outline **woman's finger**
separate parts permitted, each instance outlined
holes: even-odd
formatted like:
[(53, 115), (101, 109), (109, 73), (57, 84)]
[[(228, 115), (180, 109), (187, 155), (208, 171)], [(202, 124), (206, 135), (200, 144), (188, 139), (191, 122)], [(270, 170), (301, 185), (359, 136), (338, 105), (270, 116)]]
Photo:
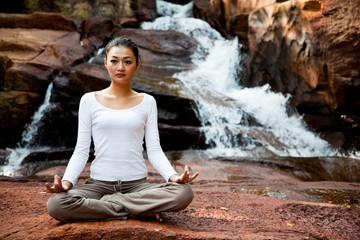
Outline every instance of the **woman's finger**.
[(46, 189), (50, 192), (54, 191), (53, 190), (48, 183), (45, 183), (45, 185)]
[(189, 177), (189, 182), (193, 181), (199, 174), (199, 172), (196, 172), (193, 176)]

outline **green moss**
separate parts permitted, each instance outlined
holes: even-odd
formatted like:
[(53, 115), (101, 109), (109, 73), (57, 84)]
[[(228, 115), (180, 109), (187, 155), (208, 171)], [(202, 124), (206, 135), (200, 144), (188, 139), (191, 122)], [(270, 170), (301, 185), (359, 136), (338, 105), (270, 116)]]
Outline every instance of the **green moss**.
[(355, 207), (360, 209), (360, 191), (356, 190), (349, 190), (343, 189), (339, 190), (335, 189), (307, 189), (302, 191), (303, 192), (309, 195), (314, 196), (315, 196), (322, 202), (328, 203), (335, 204), (345, 207)]
[(92, 8), (89, 4), (84, 2), (85, 3), (79, 3), (75, 4), (74, 9), (74, 10), (71, 16), (75, 18), (84, 19), (88, 18), (92, 16)]
[(0, 86), (0, 92), (5, 92), (10, 91), (10, 89), (3, 86)]
[(55, 3), (60, 10), (60, 13), (64, 15), (71, 16), (71, 15), (73, 11), (71, 3), (65, 3), (61, 1), (56, 1), (56, 3)]
[(0, 92), (6, 92), (12, 90), (10, 88), (6, 87), (5, 82), (2, 78), (0, 81)]
[(26, 0), (25, 3), (26, 12), (29, 13), (34, 13), (32, 12), (36, 11), (38, 4), (38, 0)]

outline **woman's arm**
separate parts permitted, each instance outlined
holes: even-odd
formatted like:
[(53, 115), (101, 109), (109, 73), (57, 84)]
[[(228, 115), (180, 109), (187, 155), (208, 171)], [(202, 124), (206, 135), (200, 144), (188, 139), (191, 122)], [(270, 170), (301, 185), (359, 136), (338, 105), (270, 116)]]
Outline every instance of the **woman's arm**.
[(80, 100), (78, 116), (78, 135), (75, 150), (70, 159), (67, 167), (62, 181), (59, 176), (55, 175), (54, 179), (53, 186), (46, 184), (46, 187), (49, 192), (57, 192), (66, 191), (76, 184), (77, 180), (87, 161), (89, 156), (89, 152), (91, 141), (91, 124), (90, 103), (91, 94), (85, 94)]
[(172, 175), (177, 174), (173, 167), (171, 165), (164, 153), (161, 147), (160, 143), (158, 127), (157, 114), (157, 107), (155, 99), (150, 95), (149, 109), (147, 118), (146, 122), (145, 133), (145, 138), (147, 153), (150, 162), (154, 167), (167, 182)]
[(66, 180), (72, 183), (72, 185), (75, 185), (80, 174), (87, 162), (89, 157), (89, 153), (91, 141), (91, 125), (92, 121), (90, 112), (92, 99), (91, 98), (93, 93), (88, 93), (83, 96), (80, 101), (79, 107), (78, 118), (78, 132), (77, 141), (76, 145), (75, 150), (69, 162), (63, 177), (63, 181)]
[(171, 165), (164, 153), (160, 145), (159, 133), (158, 129), (157, 114), (157, 107), (155, 99), (151, 97), (150, 107), (148, 117), (146, 124), (145, 138), (146, 142), (147, 152), (149, 160), (156, 170), (163, 176), (166, 181), (179, 182), (185, 183), (190, 182), (196, 178), (199, 173), (195, 173), (193, 176), (190, 176), (188, 166), (185, 166), (185, 172), (179, 176)]

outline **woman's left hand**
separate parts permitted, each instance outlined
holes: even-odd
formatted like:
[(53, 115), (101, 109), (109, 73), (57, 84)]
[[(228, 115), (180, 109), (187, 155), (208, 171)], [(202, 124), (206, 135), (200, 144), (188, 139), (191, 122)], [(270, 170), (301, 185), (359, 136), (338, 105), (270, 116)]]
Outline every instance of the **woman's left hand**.
[(186, 183), (188, 183), (194, 180), (199, 174), (199, 172), (196, 172), (194, 175), (190, 176), (189, 166), (185, 165), (185, 169), (184, 173), (180, 175), (180, 176), (176, 174), (172, 175), (169, 179), (171, 182)]

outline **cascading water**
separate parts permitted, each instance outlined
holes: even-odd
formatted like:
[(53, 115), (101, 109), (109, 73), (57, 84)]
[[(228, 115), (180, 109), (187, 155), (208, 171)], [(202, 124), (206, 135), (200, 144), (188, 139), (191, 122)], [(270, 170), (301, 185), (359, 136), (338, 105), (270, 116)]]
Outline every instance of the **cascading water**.
[[(336, 154), (325, 141), (306, 129), (301, 117), (294, 115), (290, 117), (287, 113), (287, 104), (288, 97), (270, 91), (269, 86), (253, 88), (247, 88), (239, 86), (236, 80), (240, 66), (241, 55), (237, 38), (230, 40), (225, 39), (207, 23), (199, 19), (191, 18), (192, 3), (181, 6), (158, 0), (157, 5), (157, 11), (164, 16), (157, 19), (153, 22), (146, 22), (142, 24), (142, 29), (169, 30), (181, 32), (195, 38), (198, 42), (198, 48), (192, 57), (193, 62), (197, 65), (196, 69), (177, 73), (173, 76), (181, 81), (183, 87), (182, 94), (196, 101), (198, 118), (202, 121), (203, 128), (207, 141), (213, 147), (207, 152), (212, 156), (273, 156), (271, 155), (301, 157), (324, 156), (331, 156)], [(256, 119), (256, 124), (249, 124), (251, 118)]]
[(21, 163), (26, 156), (33, 152), (38, 151), (42, 151), (50, 149), (45, 146), (38, 146), (36, 143), (36, 138), (37, 134), (43, 123), (42, 121), (45, 114), (50, 110), (51, 110), (51, 106), (50, 99), (53, 86), (53, 83), (51, 82), (48, 87), (43, 104), (39, 108), (34, 114), (31, 119), (31, 122), (24, 131), (22, 135), (22, 140), (18, 143), (16, 148), (11, 150), (11, 153), (7, 159), (8, 163), (0, 169), (0, 175), (9, 176), (13, 176), (22, 175), (16, 172), (21, 168)]

